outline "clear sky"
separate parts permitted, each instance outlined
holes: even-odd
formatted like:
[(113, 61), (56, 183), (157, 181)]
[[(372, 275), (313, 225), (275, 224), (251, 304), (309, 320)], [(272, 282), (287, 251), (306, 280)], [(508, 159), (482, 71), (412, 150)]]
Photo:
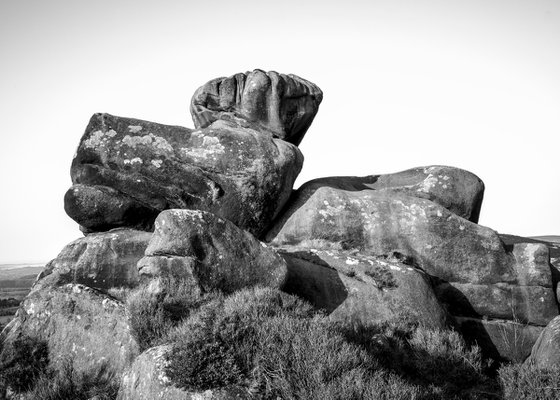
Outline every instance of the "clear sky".
[(63, 195), (71, 184), (69, 170), (72, 157), (91, 114), (100, 112), (192, 127), (188, 104), (195, 89), (210, 79), (258, 68), (299, 75), (318, 84), (325, 93), (318, 115), (300, 146), (306, 160), (296, 186), (315, 177), (338, 175), (363, 175), (395, 172), (418, 166), (445, 164), (471, 170), (485, 182), (486, 190), (480, 223), (501, 232), (527, 236), (560, 234), (560, 147), (560, 0), (331, 0), (141, 1), (1, 0), (0, 5), (0, 100), (2, 139), (0, 147), (0, 262), (42, 262), (54, 258), (65, 244), (81, 236), (77, 225), (63, 211)]

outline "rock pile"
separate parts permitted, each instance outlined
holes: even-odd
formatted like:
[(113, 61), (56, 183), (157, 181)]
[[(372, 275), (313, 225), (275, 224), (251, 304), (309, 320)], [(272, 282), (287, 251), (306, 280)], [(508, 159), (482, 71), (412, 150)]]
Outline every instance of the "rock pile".
[(93, 115), (80, 142), (71, 167), (72, 186), (65, 195), (65, 210), (80, 226), (86, 236), (67, 245), (44, 269), (16, 316), (1, 334), (5, 344), (31, 332), (48, 341), (51, 355), (82, 360), (77, 365), (84, 370), (96, 363), (106, 363), (112, 371), (123, 376), (120, 399), (157, 398), (157, 390), (183, 397), (162, 374), (159, 363), (166, 346), (151, 348), (141, 355), (127, 325), (126, 308), (113, 292), (162, 278), (178, 278), (188, 281), (193, 291), (231, 293), (244, 287), (267, 286), (300, 296), (328, 313), (333, 320), (366, 325), (400, 320), (436, 328), (453, 326), (494, 358), (525, 359), (530, 353), (534, 362), (558, 364), (558, 248), (549, 243), (503, 235), (477, 224), (484, 192), (483, 182), (470, 172), (444, 165), (416, 168), (394, 174), (359, 177), (328, 177), (309, 181), (295, 191), (291, 190), (304, 162), (298, 146), (313, 121), (322, 99), (322, 91), (314, 84), (296, 76), (257, 70), (207, 82), (195, 92), (190, 106), (196, 130), (104, 114)]

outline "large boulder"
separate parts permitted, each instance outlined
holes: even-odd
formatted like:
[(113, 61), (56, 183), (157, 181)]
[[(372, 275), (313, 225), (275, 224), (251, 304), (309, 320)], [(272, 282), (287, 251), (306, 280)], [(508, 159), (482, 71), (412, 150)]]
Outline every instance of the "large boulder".
[(190, 392), (174, 386), (173, 382), (166, 373), (166, 368), (168, 364), (167, 358), (172, 346), (168, 345), (163, 345), (148, 349), (139, 356), (137, 358), (129, 369), (123, 374), (117, 400), (223, 400), (246, 399), (250, 398), (247, 392), (239, 388), (232, 388), (216, 390), (207, 390), (203, 392)]
[(274, 136), (294, 144), (298, 145), (312, 122), (317, 112), (323, 96), (322, 91), (314, 84), (295, 75), (280, 74), (274, 71), (266, 72), (257, 69), (251, 72), (239, 73), (229, 77), (218, 78), (210, 81), (198, 89), (193, 96), (191, 103), (191, 113), (196, 128), (206, 128), (216, 121), (222, 119), (230, 119), (241, 120), (242, 124), (249, 123), (260, 131), (267, 132)]
[(240, 229), (232, 223), (211, 213), (195, 210), (184, 210), (175, 209), (162, 212), (156, 220), (154, 233), (146, 252), (146, 256), (138, 262), (140, 276), (149, 278), (171, 276), (186, 279), (192, 282), (194, 286), (206, 292), (216, 289), (229, 293), (242, 288), (256, 285), (277, 288), (281, 288), (286, 279), (287, 271), (286, 263), (274, 250), (258, 240), (249, 233)]
[[(520, 243), (506, 246), (495, 231), (466, 220), (433, 201), (388, 190), (374, 190), (345, 185), (345, 190), (326, 184), (298, 192), (288, 208), (267, 236), (272, 246), (293, 246), (323, 250), (356, 250), (369, 255), (386, 255), (397, 252), (409, 258), (420, 268), (434, 278), (435, 292), (439, 299), (445, 303), (453, 316), (475, 319), (483, 325), (485, 319), (497, 319), (543, 327), (558, 314), (558, 309), (549, 260), (549, 250), (545, 245)], [(500, 335), (486, 335), (493, 340), (498, 340)], [(495, 343), (495, 347), (502, 348), (504, 343)], [(533, 331), (529, 338), (536, 338)], [(495, 348), (488, 352), (497, 352)]]
[(194, 130), (105, 114), (94, 114), (81, 140), (71, 168), (72, 186), (65, 195), (65, 210), (86, 232), (101, 231), (123, 226), (146, 230), (152, 229), (155, 217), (163, 210), (173, 208), (206, 210), (227, 219), (258, 236), (266, 229), (288, 199), (294, 182), (301, 169), (303, 157), (297, 146), (232, 121), (218, 120), (204, 129)]
[(308, 198), (318, 189), (325, 186), (348, 191), (356, 191), (375, 190), (379, 192), (394, 193), (400, 193), (415, 197), (431, 200), (452, 212), (472, 222), (478, 222), (481, 207), (484, 193), (484, 185), (481, 179), (468, 171), (453, 167), (445, 166), (429, 166), (410, 169), (396, 173), (379, 175), (370, 175), (362, 177), (346, 176), (339, 176), (319, 178), (307, 182), (300, 187), (292, 199), (296, 203), (300, 203), (304, 199)]
[(326, 310), (331, 320), (353, 325), (369, 326), (387, 322), (409, 323), (418, 324), (435, 329), (447, 327), (448, 315), (434, 294), (429, 277), (423, 272), (394, 255), (390, 257), (374, 257), (353, 252), (330, 250), (313, 250), (289, 247), (278, 249), (288, 264), (288, 277), (284, 291), (302, 297), (317, 307)]
[(5, 346), (22, 336), (34, 337), (48, 342), (49, 359), (52, 367), (63, 370), (64, 360), (70, 360), (76, 373), (88, 373), (103, 368), (109, 373), (121, 374), (127, 368), (138, 354), (138, 347), (129, 330), (124, 305), (113, 297), (83, 285), (75, 284), (33, 289), (22, 303), (15, 317), (5, 329), (2, 334)]
[(532, 348), (530, 356), (526, 361), (533, 363), (537, 366), (543, 368), (560, 367), (560, 315), (549, 322), (549, 323), (540, 335)]
[(121, 228), (101, 233), (94, 233), (76, 240), (65, 246), (56, 258), (48, 263), (39, 276), (36, 287), (45, 287), (70, 283), (77, 283), (99, 289), (108, 289), (116, 287), (135, 287), (139, 281), (137, 263), (143, 256), (152, 234), (148, 232)]

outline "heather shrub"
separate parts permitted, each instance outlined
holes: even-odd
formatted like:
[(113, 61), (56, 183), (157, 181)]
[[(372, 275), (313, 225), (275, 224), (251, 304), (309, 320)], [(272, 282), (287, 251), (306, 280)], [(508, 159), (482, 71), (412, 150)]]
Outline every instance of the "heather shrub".
[(540, 368), (530, 363), (513, 363), (501, 367), (498, 371), (499, 382), (503, 391), (503, 398), (510, 400), (547, 400), (560, 399), (560, 367), (548, 368)]
[(112, 400), (116, 399), (119, 387), (118, 378), (105, 364), (101, 364), (92, 370), (86, 372), (79, 372), (75, 370), (72, 361), (65, 359), (59, 371), (54, 371), (50, 370), (40, 375), (33, 389), (25, 394), (25, 399), (34, 400), (38, 399), (45, 400), (88, 400), (94, 398), (97, 400)]
[(0, 387), (8, 387), (15, 392), (19, 393), (24, 392), (32, 388), (39, 376), (46, 370), (48, 363), (48, 342), (34, 337), (26, 336), (22, 336), (3, 345), (2, 351), (0, 354)]
[(201, 294), (199, 290), (187, 281), (175, 278), (159, 278), (137, 288), (127, 295), (126, 305), (131, 331), (141, 351), (158, 344), (168, 332), (195, 309), (216, 296), (215, 294)]
[[(204, 305), (187, 319), (170, 331), (166, 338), (173, 344), (168, 356), (167, 374), (174, 384), (187, 390), (198, 391), (235, 386), (243, 387), (256, 399), (315, 399), (319, 400), (350, 399), (475, 399), (495, 398), (495, 388), (484, 386), (479, 348), (467, 348), (456, 332), (432, 331), (423, 328), (403, 330), (395, 326), (360, 327), (344, 330), (341, 325), (331, 323), (327, 317), (317, 313), (306, 303), (292, 296), (270, 289), (257, 288), (240, 291), (229, 297), (216, 299)], [(469, 392), (470, 386), (477, 386)]]

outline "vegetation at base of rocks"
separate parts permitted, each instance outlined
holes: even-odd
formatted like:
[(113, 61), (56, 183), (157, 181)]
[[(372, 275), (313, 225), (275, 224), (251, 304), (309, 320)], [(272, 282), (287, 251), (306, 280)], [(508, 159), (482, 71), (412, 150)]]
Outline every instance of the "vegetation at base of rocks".
[(22, 336), (2, 347), (0, 354), (0, 387), (8, 387), (13, 391), (18, 393), (27, 391), (32, 388), (38, 377), (46, 370), (48, 363), (48, 343), (35, 337), (26, 336)]
[(192, 284), (185, 280), (169, 277), (171, 278), (158, 278), (131, 291), (126, 297), (126, 305), (131, 331), (141, 351), (145, 350), (160, 343), (169, 331), (181, 321), (190, 315), (191, 311), (198, 308), (203, 304), (220, 295), (214, 294), (202, 294), (197, 290), (193, 290)]
[(74, 370), (72, 359), (60, 361), (60, 366), (55, 366), (49, 358), (48, 342), (34, 337), (23, 336), (2, 347), (0, 354), (0, 393), (4, 390), (8, 390), (22, 400), (69, 400), (86, 400), (96, 396), (96, 400), (111, 400), (116, 399), (118, 388), (118, 380), (110, 370), (106, 364), (101, 364), (93, 370), (80, 373)]
[(24, 400), (34, 400), (38, 399), (45, 400), (88, 400), (94, 398), (97, 400), (115, 400), (117, 397), (119, 386), (118, 378), (109, 369), (105, 364), (100, 364), (95, 370), (81, 373), (75, 370), (71, 361), (66, 360), (57, 372), (49, 370), (39, 376), (32, 389), (24, 395)]
[(560, 399), (560, 367), (548, 368), (540, 368), (530, 363), (515, 363), (502, 366), (498, 371), (499, 381), (502, 388), (504, 399), (513, 400), (549, 400)]
[(409, 326), (348, 327), (330, 322), (326, 316), (314, 312), (311, 306), (295, 297), (270, 289), (247, 289), (225, 298), (216, 299), (204, 305), (169, 333), (166, 339), (173, 344), (168, 357), (169, 362), (166, 373), (177, 386), (195, 391), (228, 387), (233, 385), (244, 387), (256, 399), (434, 399), (480, 399), (495, 398), (498, 389), (493, 381), (486, 376), (478, 347), (468, 348), (457, 333)]

